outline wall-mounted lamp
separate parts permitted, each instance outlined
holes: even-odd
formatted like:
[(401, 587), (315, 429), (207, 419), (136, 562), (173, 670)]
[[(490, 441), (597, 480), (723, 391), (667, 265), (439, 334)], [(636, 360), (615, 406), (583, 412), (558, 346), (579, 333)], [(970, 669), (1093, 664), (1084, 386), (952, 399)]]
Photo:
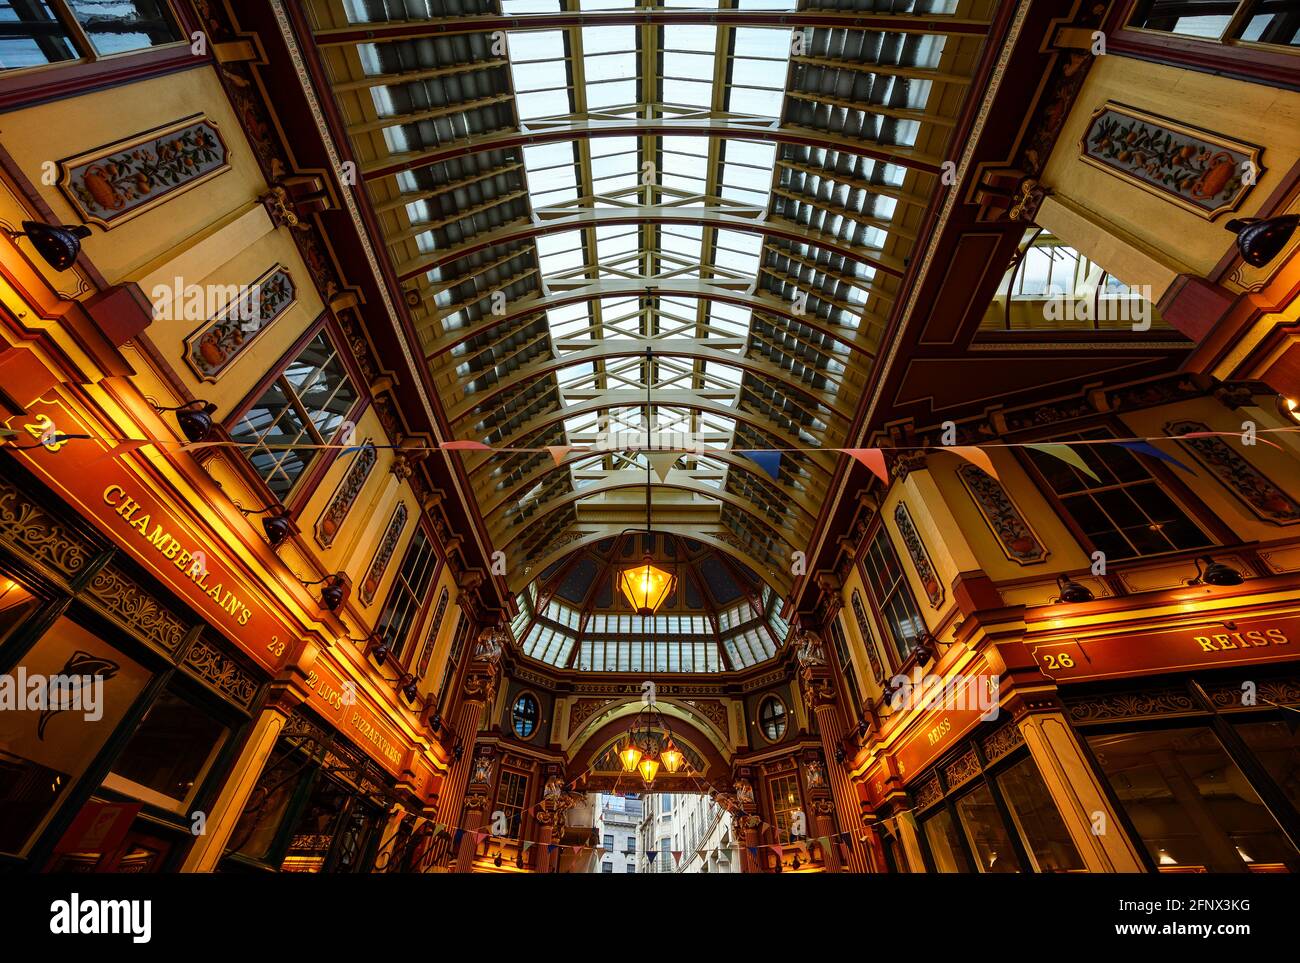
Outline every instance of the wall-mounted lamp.
[(398, 682), (398, 687), (402, 695), (409, 701), (413, 702), (418, 699), (418, 680), (414, 674), (409, 672), (404, 674)]
[(1057, 583), (1060, 591), (1058, 601), (1072, 604), (1093, 601), (1095, 597), (1094, 593), (1085, 586), (1073, 580), (1070, 576), (1063, 574), (1057, 577)]
[(1187, 585), (1196, 585), (1203, 584), (1215, 586), (1233, 586), (1242, 584), (1244, 580), (1240, 572), (1226, 564), (1215, 561), (1209, 556), (1205, 555), (1196, 559), (1196, 576), (1188, 581)]
[(918, 665), (923, 665), (935, 657), (937, 650), (937, 641), (927, 630), (913, 639), (914, 651), (916, 655)]
[(442, 725), (442, 719), (439, 712), (435, 712), (433, 716), (429, 720), (428, 725), (431, 732), (436, 735), (441, 731)]
[(278, 503), (273, 504), (259, 509), (239, 509), (240, 513), (246, 517), (250, 515), (269, 513), (262, 521), (262, 525), (269, 544), (273, 547), (282, 543), (292, 533), (292, 523), (284, 506)]
[(1264, 267), (1279, 254), (1289, 241), (1300, 222), (1300, 214), (1286, 214), (1264, 219), (1251, 218), (1231, 219), (1224, 224), (1224, 228), (1237, 234), (1237, 246), (1243, 260), (1255, 267)]
[(346, 578), (342, 572), (327, 575), (322, 579), (314, 581), (302, 581), (303, 586), (324, 585), (321, 592), (321, 603), (331, 612), (337, 611), (343, 603), (346, 592)]
[(91, 230), (83, 225), (67, 226), (63, 225), (53, 226), (31, 220), (22, 222), (23, 232), (9, 232), (14, 239), (26, 237), (30, 240), (37, 254), (56, 270), (63, 271), (73, 266), (80, 251), (80, 242), (91, 235)]
[(210, 436), (214, 426), (213, 416), (217, 409), (216, 405), (201, 399), (195, 399), (178, 406), (170, 407), (153, 406), (156, 412), (175, 412), (179, 429), (192, 444), (206, 441)]

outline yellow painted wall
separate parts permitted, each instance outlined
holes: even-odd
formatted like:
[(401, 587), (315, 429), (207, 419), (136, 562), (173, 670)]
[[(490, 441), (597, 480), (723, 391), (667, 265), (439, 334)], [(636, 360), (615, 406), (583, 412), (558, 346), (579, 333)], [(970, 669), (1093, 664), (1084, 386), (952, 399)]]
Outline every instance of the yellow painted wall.
[[(1096, 58), (1041, 179), (1061, 200), (1091, 218), (1106, 222), (1123, 236), (1156, 251), (1176, 272), (1204, 275), (1233, 247), (1234, 237), (1221, 226), (1231, 216), (1252, 216), (1300, 157), (1300, 93), (1112, 55)], [(1208, 221), (1107, 172), (1081, 162), (1078, 145), (1095, 110), (1109, 100), (1263, 148), (1263, 173), (1238, 212)], [(1123, 278), (1122, 265), (1108, 264), (1099, 257), (1099, 263)]]

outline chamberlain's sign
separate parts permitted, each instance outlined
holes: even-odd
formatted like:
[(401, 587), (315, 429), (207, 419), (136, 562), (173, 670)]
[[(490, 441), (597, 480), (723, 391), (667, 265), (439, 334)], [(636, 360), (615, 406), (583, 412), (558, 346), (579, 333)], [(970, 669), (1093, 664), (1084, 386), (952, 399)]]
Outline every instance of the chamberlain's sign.
[(1288, 616), (1243, 620), (1231, 620), (1141, 635), (1121, 635), (1030, 644), (1030, 650), (1042, 671), (1059, 683), (1127, 676), (1219, 668), (1295, 659), (1300, 648), (1300, 617)]
[(26, 414), (10, 420), (9, 425), (27, 434), (54, 437), (55, 441), (18, 452), (32, 469), (135, 557), (257, 662), (275, 674), (283, 667), (298, 637), (263, 604), (203, 536), (182, 517), (166, 507), (122, 461), (108, 453), (107, 443), (96, 439), (56, 440), (60, 435), (93, 434), (62, 400), (42, 400), (32, 404)]

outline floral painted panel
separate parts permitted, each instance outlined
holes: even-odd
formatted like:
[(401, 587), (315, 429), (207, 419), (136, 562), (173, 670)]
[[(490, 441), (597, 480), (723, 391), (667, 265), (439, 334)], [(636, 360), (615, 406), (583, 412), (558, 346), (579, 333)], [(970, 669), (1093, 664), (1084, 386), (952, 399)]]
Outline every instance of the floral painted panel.
[(440, 629), (445, 615), (449, 600), (448, 590), (444, 588), (441, 593), (436, 607), (434, 616), (423, 647), (419, 657), (415, 674), (417, 679), (422, 679), (428, 669)]
[(943, 601), (945, 593), (933, 564), (907, 510), (905, 503), (900, 502), (896, 507), (894, 516), (901, 537), (932, 606), (937, 608)]
[(406, 503), (402, 502), (396, 507), (365, 577), (360, 586), (359, 597), (363, 604), (368, 605), (372, 604), (386, 570), (392, 558), (408, 519), (409, 513)]
[[(1300, 504), (1238, 453), (1228, 441), (1221, 437), (1179, 438), (1179, 442), (1225, 487), (1252, 509), (1260, 518), (1278, 525), (1292, 524), (1300, 521)], [(1166, 424), (1166, 434), (1178, 436), (1211, 431), (1205, 424), (1192, 421), (1177, 421)]]
[(1043, 561), (1048, 557), (1048, 551), (999, 482), (974, 465), (965, 463), (958, 470), (958, 474), (984, 519), (995, 535), (999, 545), (1008, 558), (1022, 565)]
[(377, 461), (377, 450), (373, 444), (367, 442), (352, 456), (352, 463), (317, 522), (314, 533), (317, 543), (323, 548), (330, 548), (346, 516), (358, 497), (369, 475)]
[(227, 149), (215, 125), (200, 114), (154, 129), (59, 162), (59, 187), (84, 221), (109, 229), (155, 207), (171, 196), (190, 189), (229, 169)]
[(1080, 145), (1082, 160), (1207, 219), (1237, 208), (1262, 172), (1259, 162), (1261, 149), (1113, 103), (1106, 103), (1093, 116)]
[(236, 302), (230, 305), (217, 317), (204, 323), (186, 339), (186, 360), (202, 380), (212, 382), (277, 318), (294, 302), (296, 289), (292, 278), (283, 266), (277, 265), (246, 288)]
[(883, 679), (883, 668), (876, 647), (875, 638), (869, 622), (858, 590), (854, 588), (851, 598), (851, 603), (856, 621), (867, 653), (874, 681), (879, 684)]

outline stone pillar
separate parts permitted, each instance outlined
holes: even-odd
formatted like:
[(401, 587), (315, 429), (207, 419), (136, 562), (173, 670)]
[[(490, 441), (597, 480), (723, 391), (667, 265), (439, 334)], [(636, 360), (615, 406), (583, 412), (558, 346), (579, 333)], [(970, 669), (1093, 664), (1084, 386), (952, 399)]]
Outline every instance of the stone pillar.
[(902, 812), (896, 817), (898, 834), (908, 861), (909, 865), (913, 872), (922, 873), (927, 871), (920, 841), (920, 828), (914, 815), (910, 812)]
[(463, 680), (461, 701), (457, 709), (454, 726), (454, 745), (459, 747), (460, 755), (449, 768), (439, 792), (437, 822), (453, 828), (457, 827), (465, 799), (466, 790), (469, 785), (476, 737), (484, 708), (494, 695), (499, 675), (498, 662), (492, 658), (480, 658), (481, 644)]
[(860, 818), (857, 794), (843, 766), (837, 760), (837, 754), (848, 731), (838, 704), (837, 690), (830, 668), (820, 654), (820, 645), (800, 667), (800, 681), (804, 699), (815, 717), (824, 756), (827, 761), (829, 789), (834, 802), (836, 821), (841, 828), (849, 832), (849, 853), (846, 868), (848, 872), (862, 873), (870, 870), (858, 828)]
[(758, 848), (760, 844), (759, 830), (762, 820), (758, 815), (742, 815), (735, 819), (739, 830), (739, 836), (742, 848), (741, 853), (741, 860), (742, 872), (751, 873), (762, 873), (766, 871), (762, 860), (762, 851)]
[(826, 872), (844, 872), (837, 844), (833, 838), (837, 832), (833, 818), (834, 804), (829, 796), (822, 796), (811, 801), (814, 828), (812, 835), (822, 851), (823, 865)]
[(1026, 712), (1016, 719), (1016, 723), (1086, 867), (1091, 872), (1126, 873), (1147, 872), (1140, 850), (1129, 838), (1064, 714), (1059, 711)]
[(463, 813), (461, 820), (463, 832), (455, 859), (455, 873), (473, 873), (473, 865), (479, 843), (478, 831), (484, 826), (489, 797), (488, 787), (475, 785), (466, 794)]
[(205, 834), (197, 837), (181, 868), (182, 873), (213, 872), (223, 853), (291, 713), (298, 700), (287, 691), (262, 710), (205, 823)]

